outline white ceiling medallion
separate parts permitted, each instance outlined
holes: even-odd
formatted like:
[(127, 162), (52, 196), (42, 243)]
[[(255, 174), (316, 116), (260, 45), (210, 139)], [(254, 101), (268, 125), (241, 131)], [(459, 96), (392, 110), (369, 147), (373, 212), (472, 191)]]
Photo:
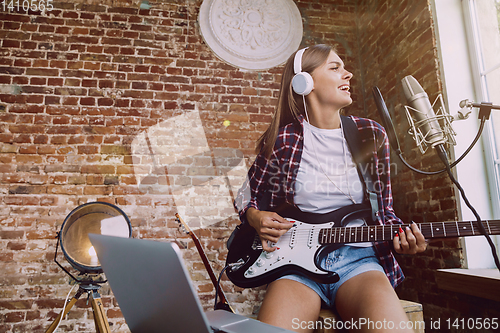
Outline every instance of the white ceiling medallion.
[(240, 68), (252, 70), (265, 70), (284, 63), (293, 52), (297, 50), (301, 43), (303, 30), (300, 12), (292, 0), (204, 0), (200, 8), (199, 21), (201, 33), (205, 41), (218, 57), (227, 62)]

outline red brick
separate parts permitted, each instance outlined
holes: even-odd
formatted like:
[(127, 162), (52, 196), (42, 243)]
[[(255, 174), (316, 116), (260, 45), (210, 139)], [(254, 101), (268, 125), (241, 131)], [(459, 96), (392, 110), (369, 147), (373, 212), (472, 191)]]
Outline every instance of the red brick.
[(182, 59), (178, 59), (176, 62), (176, 66), (179, 67), (193, 67), (204, 68), (206, 67), (206, 63), (203, 61), (194, 60)]
[(83, 195), (110, 195), (112, 192), (112, 187), (108, 186), (85, 186)]
[(0, 230), (0, 239), (20, 239), (24, 237), (24, 231), (17, 231), (11, 230), (13, 231), (5, 230)]
[(96, 101), (95, 98), (89, 97), (83, 97), (81, 98), (80, 99), (80, 103), (81, 105), (90, 106), (96, 105)]
[(106, 313), (107, 317), (110, 318), (123, 318), (123, 315), (120, 309), (118, 308), (114, 309), (108, 309)]
[(42, 105), (20, 105), (14, 104), (9, 107), (9, 112), (18, 113), (43, 113), (44, 111), (44, 106)]
[(27, 310), (32, 308), (33, 304), (33, 300), (17, 300), (7, 301), (3, 300), (1, 301), (0, 302), (0, 309), (18, 310), (21, 309)]
[(20, 311), (14, 311), (12, 312), (8, 312), (5, 314), (5, 318), (4, 320), (6, 323), (19, 322), (23, 321), (25, 317), (25, 313)]
[(63, 79), (59, 78), (48, 78), (48, 86), (62, 86), (64, 81)]
[(115, 167), (112, 165), (86, 165), (82, 166), (81, 171), (82, 173), (99, 174), (113, 174), (115, 171)]

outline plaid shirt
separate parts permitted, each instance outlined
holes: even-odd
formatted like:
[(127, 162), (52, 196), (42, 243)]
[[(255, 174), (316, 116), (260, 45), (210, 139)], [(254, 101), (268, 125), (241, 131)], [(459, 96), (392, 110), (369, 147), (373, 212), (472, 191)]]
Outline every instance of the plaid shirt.
[[(238, 193), (235, 204), (242, 222), (246, 223), (245, 212), (251, 207), (258, 209), (265, 192), (272, 192), (266, 210), (272, 210), (284, 202), (294, 205), (294, 186), (299, 167), (304, 144), (303, 125), (304, 118), (300, 116), (298, 122), (288, 124), (280, 129), (271, 157), (267, 160), (262, 154), (258, 154), (253, 164), (249, 170), (247, 179)], [(351, 116), (358, 128), (363, 146), (368, 150), (361, 153), (372, 158), (372, 179), (376, 185), (379, 209), (376, 223), (381, 225), (398, 224), (403, 223), (395, 214), (392, 205), (393, 201), (390, 180), (390, 156), (389, 143), (384, 128), (373, 120)], [(375, 242), (374, 246), (386, 274), (394, 288), (404, 280), (404, 274), (391, 251), (392, 247), (390, 242)]]

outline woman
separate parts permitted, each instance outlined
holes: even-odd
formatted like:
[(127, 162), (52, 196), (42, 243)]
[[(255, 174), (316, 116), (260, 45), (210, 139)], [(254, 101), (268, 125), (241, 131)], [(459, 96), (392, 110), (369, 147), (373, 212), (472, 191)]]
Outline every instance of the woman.
[[(362, 203), (364, 194), (363, 187), (345, 140), (340, 115), (341, 109), (351, 104), (350, 85), (352, 74), (345, 69), (343, 61), (331, 47), (324, 45), (317, 45), (299, 51), (288, 60), (284, 68), (276, 113), (269, 127), (259, 140), (257, 145), (258, 155), (248, 174), (248, 180), (242, 188), (235, 203), (243, 223), (249, 223), (256, 231), (262, 242), (263, 250), (271, 252), (275, 250), (273, 245), (293, 224), (271, 210), (284, 202), (294, 205), (304, 212), (325, 213), (353, 203)], [(317, 320), (322, 304), (336, 308), (344, 321), (350, 320), (354, 323), (363, 319), (368, 319), (375, 323), (393, 322), (399, 330), (400, 323), (408, 320), (393, 289), (405, 278), (392, 254), (390, 243), (348, 243), (321, 260), (322, 267), (337, 272), (341, 281), (330, 285), (320, 284), (302, 276), (288, 275), (269, 283), (258, 318), (267, 323), (300, 332), (313, 331), (305, 323)], [(403, 222), (393, 212), (389, 170), (389, 147), (386, 134), (380, 125), (368, 119), (352, 117), (362, 137), (374, 138), (364, 142), (371, 151), (375, 168), (372, 178), (379, 186), (377, 224), (399, 224)], [(426, 250), (426, 241), (415, 223), (410, 228), (400, 229), (391, 246), (397, 253), (412, 254)], [(311, 91), (299, 91), (304, 87), (292, 87), (292, 78), (300, 71), (309, 73), (312, 78)], [(363, 220), (352, 221), (349, 226), (363, 224)], [(361, 331), (373, 328), (365, 325)]]

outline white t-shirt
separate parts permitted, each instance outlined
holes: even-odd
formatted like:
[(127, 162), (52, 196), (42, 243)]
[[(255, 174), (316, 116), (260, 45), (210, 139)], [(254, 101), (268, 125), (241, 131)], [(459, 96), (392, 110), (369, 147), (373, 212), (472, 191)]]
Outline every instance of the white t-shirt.
[[(327, 213), (342, 207), (353, 204), (352, 198), (355, 203), (361, 203), (363, 199), (363, 182), (361, 181), (341, 129), (323, 129), (317, 128), (304, 121), (304, 145), (295, 185), (295, 194), (294, 201), (300, 210), (305, 212), (322, 213)], [(362, 220), (358, 219), (348, 223), (347, 227), (354, 227), (367, 224)], [(350, 243), (346, 245), (359, 246), (372, 246), (371, 242), (366, 243)]]

